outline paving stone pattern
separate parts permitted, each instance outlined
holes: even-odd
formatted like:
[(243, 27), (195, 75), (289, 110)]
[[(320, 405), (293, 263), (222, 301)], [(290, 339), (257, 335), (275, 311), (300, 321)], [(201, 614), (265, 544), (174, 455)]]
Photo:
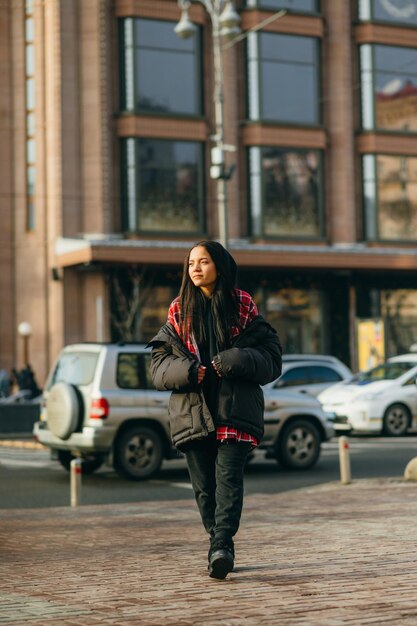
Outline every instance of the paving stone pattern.
[(224, 582), (208, 578), (206, 558), (208, 545), (194, 503), (190, 501), (136, 503), (132, 504), (4, 511), (0, 512), (0, 625), (63, 626), (151, 625), (206, 626), (244, 626), (264, 624), (290, 626), (417, 625), (417, 550), (416, 546), (417, 484), (400, 481), (363, 480), (344, 487), (337, 483), (272, 495), (247, 496), (241, 528), (236, 540), (236, 568)]

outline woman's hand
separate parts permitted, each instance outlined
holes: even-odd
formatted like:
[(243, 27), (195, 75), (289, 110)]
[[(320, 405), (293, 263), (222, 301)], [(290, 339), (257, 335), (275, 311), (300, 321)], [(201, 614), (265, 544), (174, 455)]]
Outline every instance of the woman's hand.
[(213, 359), (212, 363), (211, 361), (214, 370), (219, 378), (223, 377), (222, 376), (221, 372), (219, 370), (216, 365), (216, 364)]
[(206, 372), (206, 367), (202, 365), (201, 364), (198, 368), (197, 381), (199, 385), (203, 380)]

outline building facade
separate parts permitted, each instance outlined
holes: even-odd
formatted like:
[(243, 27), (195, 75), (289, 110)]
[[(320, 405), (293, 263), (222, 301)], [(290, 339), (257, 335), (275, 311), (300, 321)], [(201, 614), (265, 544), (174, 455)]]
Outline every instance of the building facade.
[[(147, 340), (165, 320), (167, 306), (178, 290), (184, 255), (194, 241), (219, 237), (218, 181), (209, 177), (215, 124), (212, 24), (204, 4), (192, 1), (188, 16), (197, 27), (193, 38), (181, 39), (174, 30), (182, 12), (175, 0), (0, 0), (0, 239), (0, 368), (22, 367), (24, 344), (16, 329), (22, 320), (32, 324), (29, 359), (41, 381), (62, 345), (76, 341)], [(240, 266), (239, 283), (253, 294), (263, 314), (278, 329), (286, 352), (332, 353), (354, 368), (358, 365), (357, 324), (362, 319), (377, 320), (384, 324), (386, 356), (406, 351), (417, 339), (417, 0), (248, 0), (236, 3), (245, 37), (223, 43), (224, 124), (226, 151), (228, 247)]]

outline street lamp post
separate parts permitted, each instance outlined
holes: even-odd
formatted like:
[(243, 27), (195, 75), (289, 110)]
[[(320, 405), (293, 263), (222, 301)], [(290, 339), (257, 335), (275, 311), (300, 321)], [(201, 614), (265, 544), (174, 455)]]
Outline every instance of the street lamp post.
[(29, 343), (30, 337), (32, 333), (32, 328), (30, 322), (21, 322), (18, 326), (18, 334), (22, 337), (23, 341), (23, 358), (24, 366), (27, 366), (29, 363)]
[[(217, 180), (217, 197), (219, 229), (219, 239), (224, 247), (228, 248), (227, 184), (233, 170), (225, 171), (225, 151), (235, 150), (234, 146), (226, 145), (224, 141), (224, 93), (222, 47), (222, 38), (233, 38), (241, 33), (239, 26), (240, 18), (230, 0), (198, 0), (206, 9), (210, 17), (212, 25), (213, 51), (214, 86), (213, 96), (215, 120), (215, 134), (211, 136), (212, 141), (210, 174), (211, 178)], [(188, 10), (190, 6), (190, 0), (178, 0), (178, 4), (182, 10), (181, 18), (174, 30), (178, 36), (185, 39), (193, 35), (196, 29), (195, 25), (190, 20), (188, 16)]]

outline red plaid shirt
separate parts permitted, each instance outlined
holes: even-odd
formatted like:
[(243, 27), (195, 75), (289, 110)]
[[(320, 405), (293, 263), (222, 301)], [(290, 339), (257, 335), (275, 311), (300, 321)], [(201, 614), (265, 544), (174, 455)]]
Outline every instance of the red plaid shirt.
[[(234, 294), (238, 304), (239, 322), (240, 326), (232, 326), (231, 331), (231, 339), (240, 334), (245, 327), (258, 315), (258, 310), (256, 305), (251, 296), (246, 292), (239, 289), (235, 289)], [(170, 305), (168, 313), (168, 321), (174, 328), (188, 350), (193, 354), (200, 358), (198, 347), (194, 337), (188, 327), (185, 333), (182, 332), (180, 316), (180, 301), (178, 296)], [(260, 445), (258, 439), (249, 434), (227, 426), (219, 426), (216, 430), (217, 440), (234, 439), (241, 441), (250, 442), (254, 446)]]

